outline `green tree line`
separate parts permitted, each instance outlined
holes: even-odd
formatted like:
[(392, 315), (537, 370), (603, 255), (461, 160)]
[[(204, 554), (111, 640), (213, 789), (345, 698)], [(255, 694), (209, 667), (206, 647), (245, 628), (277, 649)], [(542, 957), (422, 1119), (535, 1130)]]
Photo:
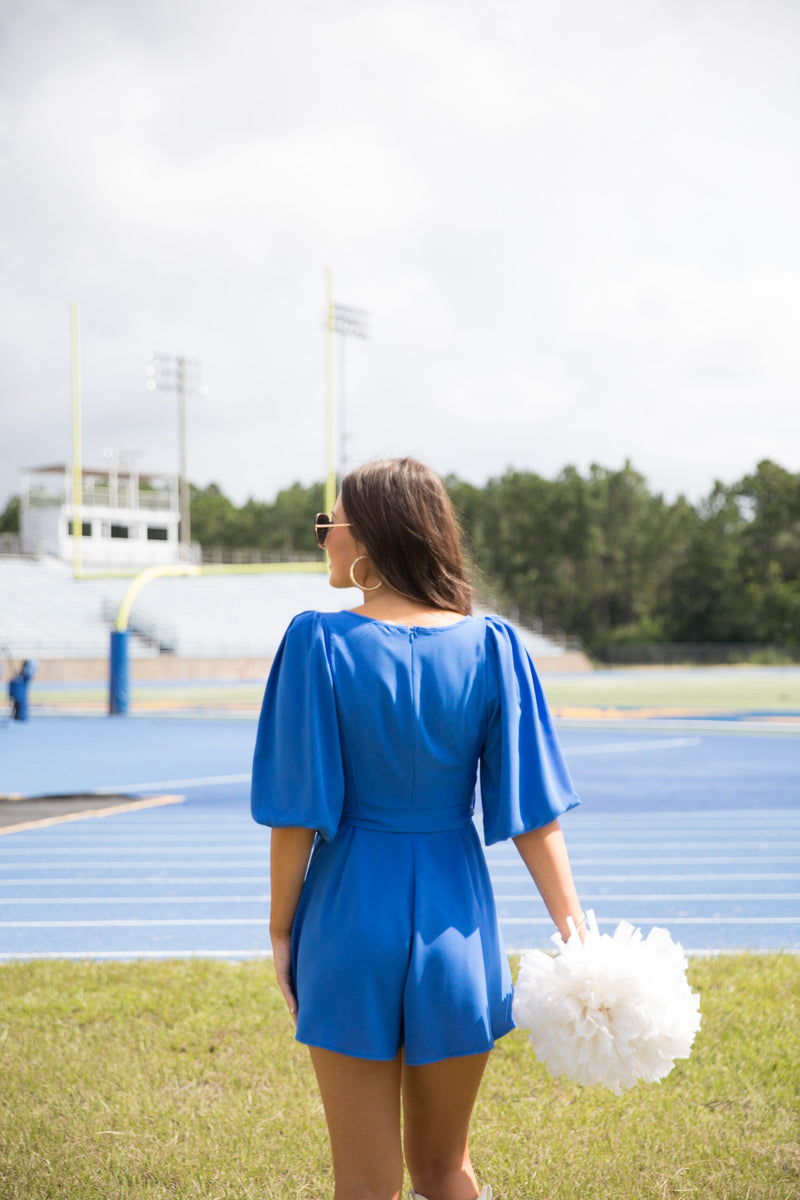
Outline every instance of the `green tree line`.
[[(569, 465), (553, 480), (528, 472), (510, 471), (478, 487), (451, 476), (445, 482), (461, 519), (479, 587), (490, 601), (554, 623), (594, 647), (629, 642), (742, 643), (796, 647), (800, 642), (800, 477), (765, 459), (734, 485), (719, 483), (696, 505), (681, 496), (671, 502), (649, 490), (646, 479), (628, 463), (616, 471), (594, 464), (585, 475)], [(270, 503), (250, 499), (238, 508), (215, 483), (191, 491), (192, 536), (203, 545), (281, 551), (314, 551), (313, 514), (323, 508), (324, 484), (292, 484)], [(0, 532), (18, 529), (18, 499), (13, 497), (0, 519)]]
[(205, 547), (247, 548), (283, 552), (313, 551), (317, 549), (313, 527), (314, 515), (324, 508), (324, 484), (318, 483), (306, 488), (298, 482), (279, 492), (272, 504), (249, 498), (243, 506), (237, 507), (223, 493), (217, 484), (213, 483), (203, 489), (191, 487), (191, 520), (192, 538)]
[(482, 572), (503, 598), (582, 637), (591, 647), (617, 642), (751, 643), (796, 646), (800, 635), (800, 477), (766, 460), (733, 486), (717, 482), (708, 496), (694, 506), (681, 496), (672, 503), (650, 492), (644, 478), (628, 463), (618, 471), (593, 465), (585, 477), (569, 466), (554, 480), (512, 471), (480, 488), (452, 479), (447, 482)]
[[(493, 600), (555, 624), (594, 646), (617, 642), (723, 642), (797, 646), (800, 639), (800, 477), (765, 459), (751, 473), (732, 485), (716, 482), (709, 495), (694, 505), (682, 496), (671, 502), (650, 491), (644, 477), (629, 464), (615, 471), (594, 464), (585, 476), (570, 465), (551, 481), (531, 472), (511, 471), (478, 487), (451, 476), (446, 485), (461, 519), (479, 585)], [(323, 506), (323, 484), (306, 488), (298, 483), (279, 493), (272, 505), (251, 500), (237, 509), (214, 484), (192, 493), (192, 530), (202, 544), (281, 550), (314, 550), (313, 514)]]

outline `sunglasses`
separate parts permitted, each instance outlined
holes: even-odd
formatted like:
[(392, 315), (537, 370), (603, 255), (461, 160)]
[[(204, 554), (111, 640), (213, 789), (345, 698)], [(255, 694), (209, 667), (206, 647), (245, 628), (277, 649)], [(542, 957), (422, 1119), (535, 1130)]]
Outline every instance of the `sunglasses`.
[(334, 522), (331, 515), (324, 513), (318, 513), (315, 517), (315, 535), (317, 543), (320, 547), (324, 547), (330, 529), (335, 526), (350, 526), (351, 523), (345, 522)]

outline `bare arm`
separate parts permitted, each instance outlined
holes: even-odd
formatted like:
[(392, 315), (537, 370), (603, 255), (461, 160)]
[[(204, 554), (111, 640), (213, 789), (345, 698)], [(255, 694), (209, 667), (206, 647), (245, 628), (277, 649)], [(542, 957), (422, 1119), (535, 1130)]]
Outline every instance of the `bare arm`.
[(297, 1002), (291, 970), (291, 932), (315, 835), (313, 830), (299, 827), (272, 829), (270, 857), (271, 891), (270, 926), (274, 966), (279, 986), (292, 1016), (297, 1021)]
[(579, 929), (579, 933), (583, 936), (583, 926), (579, 925), (582, 915), (563, 836), (557, 820), (539, 829), (517, 836), (513, 840), (561, 936), (566, 940), (570, 936), (566, 918), (571, 915)]

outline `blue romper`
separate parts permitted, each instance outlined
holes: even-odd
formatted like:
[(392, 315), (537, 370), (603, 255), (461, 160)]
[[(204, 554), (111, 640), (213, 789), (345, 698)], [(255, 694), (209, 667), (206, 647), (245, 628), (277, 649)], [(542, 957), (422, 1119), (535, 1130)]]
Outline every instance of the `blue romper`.
[(274, 827), (300, 826), (318, 831), (293, 927), (293, 970), (298, 999), (298, 1041), (370, 1060), (393, 1060), (401, 1047), (410, 1066), (487, 1050), (512, 1027), (512, 985), (484, 854), (472, 819), (478, 773), (486, 845), (544, 826), (578, 803), (533, 665), (514, 628), (498, 617), (467, 617), (450, 626), (409, 628), (346, 612), (303, 612), (290, 623), (268, 678), (257, 735), (252, 778), (252, 812), (256, 821)]

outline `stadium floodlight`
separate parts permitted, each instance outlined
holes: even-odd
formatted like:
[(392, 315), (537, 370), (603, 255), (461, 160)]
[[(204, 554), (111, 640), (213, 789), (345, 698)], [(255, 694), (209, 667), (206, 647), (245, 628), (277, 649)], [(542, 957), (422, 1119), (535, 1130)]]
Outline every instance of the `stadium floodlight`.
[(366, 340), (369, 336), (370, 313), (366, 310), (334, 303), (332, 307), (331, 318), (334, 332), (347, 336), (356, 336)]
[(202, 382), (201, 363), (182, 355), (168, 355), (147, 351), (145, 355), (145, 388), (149, 391), (164, 390), (176, 393), (178, 400), (178, 435), (180, 535), (180, 542), (188, 548), (191, 544), (190, 498), (186, 466), (186, 399), (188, 395), (208, 396), (208, 389)]

